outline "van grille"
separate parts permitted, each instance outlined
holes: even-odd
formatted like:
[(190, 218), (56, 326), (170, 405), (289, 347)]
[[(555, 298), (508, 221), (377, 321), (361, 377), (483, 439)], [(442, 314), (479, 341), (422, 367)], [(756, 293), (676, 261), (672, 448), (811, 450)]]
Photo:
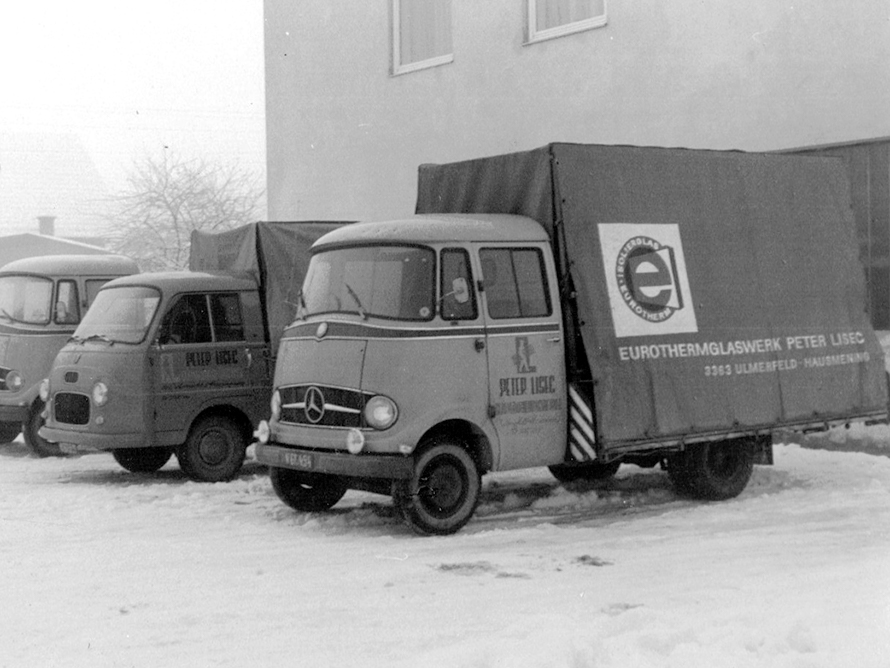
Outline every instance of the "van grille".
[(367, 400), (373, 395), (369, 393), (328, 386), (310, 385), (301, 385), (278, 388), (281, 399), (281, 422), (285, 423), (332, 427), (360, 428), (365, 427), (363, 412)]
[(59, 392), (54, 397), (54, 414), (57, 422), (78, 425), (84, 425), (89, 423), (90, 413), (90, 401), (88, 396), (81, 394), (73, 393)]

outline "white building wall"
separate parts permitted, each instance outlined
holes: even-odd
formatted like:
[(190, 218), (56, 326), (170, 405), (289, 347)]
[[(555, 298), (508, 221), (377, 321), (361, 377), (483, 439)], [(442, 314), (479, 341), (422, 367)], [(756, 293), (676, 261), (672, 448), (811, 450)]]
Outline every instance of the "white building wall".
[(723, 2), (635, 0), (609, 2), (609, 22), (605, 27), (525, 46), (525, 1), (519, 0), (453, 0), (453, 64), (391, 77), (390, 0), (335, 2), (328, 0), (265, 0), (268, 190), (270, 219), (368, 219), (413, 213), (417, 166), (424, 162), (444, 162), (531, 148), (555, 141), (755, 150), (772, 150), (890, 135), (890, 17), (885, 0), (862, 0), (850, 6), (824, 0)]

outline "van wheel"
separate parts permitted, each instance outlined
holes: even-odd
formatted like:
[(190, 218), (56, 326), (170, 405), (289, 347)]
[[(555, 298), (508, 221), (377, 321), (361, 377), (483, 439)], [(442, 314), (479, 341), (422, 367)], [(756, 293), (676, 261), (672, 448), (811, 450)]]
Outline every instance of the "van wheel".
[(736, 497), (744, 490), (753, 472), (755, 448), (754, 439), (737, 439), (726, 441), (698, 443), (688, 446), (685, 451), (672, 456), (668, 462), (668, 473), (679, 494), (705, 500), (724, 500)]
[(65, 456), (58, 445), (46, 440), (39, 436), (38, 431), (45, 423), (45, 419), (41, 416), (45, 408), (45, 404), (39, 397), (32, 405), (25, 422), (22, 424), (22, 431), (25, 443), (32, 453), (39, 457), (49, 457), (53, 456), (58, 457)]
[(224, 416), (212, 415), (200, 419), (192, 427), (185, 443), (178, 448), (176, 452), (180, 467), (192, 481), (211, 482), (227, 481), (233, 479), (241, 469), (245, 457), (248, 444), (242, 431), (234, 421)]
[(21, 423), (15, 422), (0, 422), (0, 443), (8, 443), (13, 441), (23, 429)]
[(295, 510), (307, 512), (319, 512), (327, 510), (334, 506), (346, 493), (347, 487), (341, 478), (333, 475), (297, 471), (276, 467), (270, 467), (269, 473), (273, 488), (278, 497), (286, 504)]
[(113, 456), (119, 465), (128, 471), (136, 473), (153, 473), (160, 469), (168, 462), (172, 455), (172, 449), (161, 447), (140, 447), (136, 448), (126, 448), (116, 449), (112, 451)]
[(610, 478), (616, 474), (621, 465), (621, 461), (615, 461), (608, 463), (594, 461), (586, 464), (576, 465), (555, 465), (548, 467), (552, 475), (559, 481), (564, 483), (580, 480), (585, 480), (589, 481), (598, 480), (602, 480)]
[(416, 533), (442, 535), (455, 533), (470, 520), (480, 500), (481, 478), (477, 465), (468, 452), (460, 445), (447, 438), (439, 438), (422, 445), (415, 456), (413, 476), (408, 480), (398, 481), (393, 486), (393, 500), (404, 520)]

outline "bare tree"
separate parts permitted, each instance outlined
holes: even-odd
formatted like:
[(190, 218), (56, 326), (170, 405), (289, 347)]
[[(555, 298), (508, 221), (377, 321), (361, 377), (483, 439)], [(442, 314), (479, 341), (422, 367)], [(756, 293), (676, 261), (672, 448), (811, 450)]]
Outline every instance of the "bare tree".
[(257, 220), (261, 216), (264, 191), (260, 186), (258, 176), (237, 166), (223, 166), (200, 159), (183, 159), (165, 152), (161, 158), (147, 156), (134, 162), (132, 170), (128, 173), (126, 189), (112, 200), (109, 235), (111, 248), (136, 260), (143, 271), (159, 271), (187, 268), (192, 230), (221, 231)]

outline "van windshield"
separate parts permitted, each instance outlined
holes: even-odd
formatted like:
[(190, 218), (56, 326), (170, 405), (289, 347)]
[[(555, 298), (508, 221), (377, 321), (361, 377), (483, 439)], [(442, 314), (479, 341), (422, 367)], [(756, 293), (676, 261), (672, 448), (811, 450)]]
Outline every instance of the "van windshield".
[(95, 299), (72, 337), (74, 341), (99, 340), (135, 344), (144, 340), (161, 298), (160, 292), (156, 289), (142, 286), (124, 286), (106, 288), (99, 291)]
[(326, 313), (356, 313), (364, 318), (371, 317), (404, 320), (430, 320), (434, 313), (435, 269), (435, 255), (431, 248), (411, 246), (379, 245), (338, 248), (317, 252), (311, 259), (303, 286), (298, 317)]
[(0, 278), (0, 320), (29, 324), (48, 324), (51, 316), (51, 303), (53, 284), (52, 280), (43, 277), (24, 275), (5, 275)]

